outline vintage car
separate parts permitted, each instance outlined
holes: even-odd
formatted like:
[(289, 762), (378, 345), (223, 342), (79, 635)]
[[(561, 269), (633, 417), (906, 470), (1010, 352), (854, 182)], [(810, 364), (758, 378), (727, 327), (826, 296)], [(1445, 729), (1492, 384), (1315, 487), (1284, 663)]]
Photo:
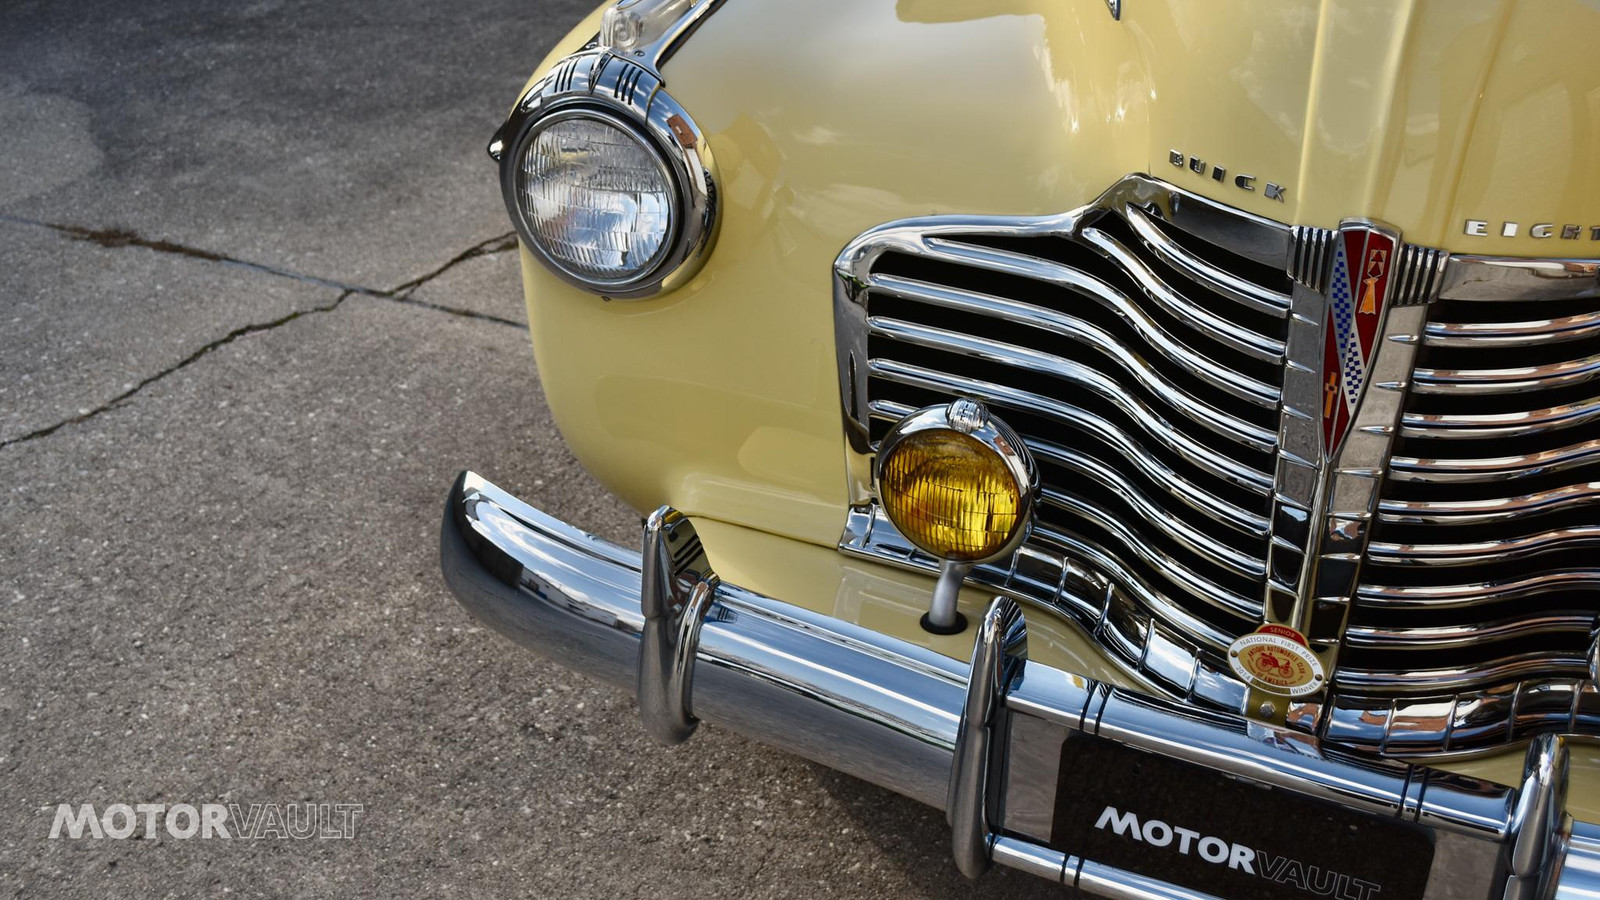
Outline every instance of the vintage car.
[(475, 617), (566, 666), (636, 691), (644, 727), (673, 743), (707, 720), (944, 809), (959, 870), (974, 877), (995, 862), (1113, 898), (1594, 898), (1600, 882), (1600, 698), (1595, 642), (1600, 590), (1600, 74), (1600, 5), (1588, 0), (623, 0), (590, 16), (543, 62), (490, 143), (520, 251), (533, 348), (549, 408), (578, 459), (646, 518), (640, 548), (616, 546), (542, 513), (474, 472), (455, 483), (442, 528), (445, 579)]

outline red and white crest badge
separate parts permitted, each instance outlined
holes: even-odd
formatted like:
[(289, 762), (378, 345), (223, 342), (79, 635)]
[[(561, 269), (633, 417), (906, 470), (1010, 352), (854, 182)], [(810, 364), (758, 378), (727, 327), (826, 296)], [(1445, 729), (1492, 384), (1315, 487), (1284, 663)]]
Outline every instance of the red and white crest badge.
[(1327, 313), (1323, 383), (1323, 427), (1326, 450), (1331, 457), (1349, 429), (1367, 381), (1370, 365), (1375, 355), (1388, 292), (1390, 267), (1398, 244), (1394, 237), (1364, 225), (1345, 225), (1334, 239), (1334, 254), (1327, 294)]

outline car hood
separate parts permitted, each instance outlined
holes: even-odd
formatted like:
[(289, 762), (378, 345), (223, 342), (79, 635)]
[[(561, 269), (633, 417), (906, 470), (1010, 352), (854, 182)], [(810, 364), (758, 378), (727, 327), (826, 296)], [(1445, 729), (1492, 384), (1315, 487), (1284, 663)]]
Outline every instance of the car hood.
[[(1010, 214), (1059, 212), (1087, 201), (1124, 174), (1141, 171), (1278, 221), (1334, 227), (1345, 217), (1372, 217), (1400, 228), (1411, 241), (1467, 252), (1519, 255), (1600, 255), (1600, 70), (1588, 62), (1600, 15), (1596, 2), (1296, 0), (1122, 1), (1119, 19), (1102, 0), (736, 0), (720, 9), (666, 68), (669, 85), (734, 162), (753, 164), (761, 181), (806, 205), (799, 215), (867, 213), (869, 209)], [(1549, 239), (1534, 237), (1539, 223), (1551, 224)], [(1515, 236), (1502, 236), (1504, 222), (1519, 223)]]

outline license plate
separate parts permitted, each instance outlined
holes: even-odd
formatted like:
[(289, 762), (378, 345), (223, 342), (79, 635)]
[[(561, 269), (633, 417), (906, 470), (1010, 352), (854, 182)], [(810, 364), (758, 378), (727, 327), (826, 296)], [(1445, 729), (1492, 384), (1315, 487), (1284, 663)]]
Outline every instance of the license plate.
[(1063, 852), (1232, 900), (1422, 900), (1435, 851), (1433, 832), (1423, 827), (1368, 815), (1278, 789), (1248, 783), (1189, 763), (1157, 756), (1104, 739), (1073, 733), (1063, 742), (1049, 845)]

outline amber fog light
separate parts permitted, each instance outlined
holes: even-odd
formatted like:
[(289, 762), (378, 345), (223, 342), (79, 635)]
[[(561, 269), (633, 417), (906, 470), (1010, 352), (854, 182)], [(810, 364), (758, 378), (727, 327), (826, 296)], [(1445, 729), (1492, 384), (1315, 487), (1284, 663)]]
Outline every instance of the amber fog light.
[(879, 484), (887, 513), (900, 532), (919, 547), (940, 558), (967, 562), (989, 558), (1003, 550), (1023, 524), (1026, 499), (1022, 488), (1003, 459), (972, 437), (954, 431), (936, 430), (908, 436), (886, 458)]
[(877, 494), (891, 523), (913, 544), (941, 560), (940, 580), (924, 624), (931, 631), (950, 634), (964, 629), (964, 621), (955, 608), (956, 595), (971, 566), (1010, 554), (1022, 541), (1030, 525), (1037, 478), (1034, 464), (1016, 433), (975, 400), (959, 399), (946, 406), (929, 407), (907, 416), (887, 435), (880, 446), (877, 464)]

